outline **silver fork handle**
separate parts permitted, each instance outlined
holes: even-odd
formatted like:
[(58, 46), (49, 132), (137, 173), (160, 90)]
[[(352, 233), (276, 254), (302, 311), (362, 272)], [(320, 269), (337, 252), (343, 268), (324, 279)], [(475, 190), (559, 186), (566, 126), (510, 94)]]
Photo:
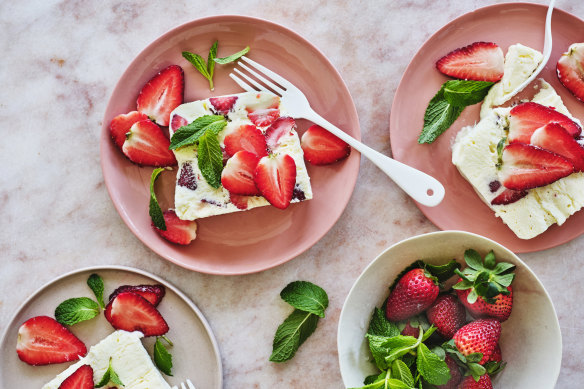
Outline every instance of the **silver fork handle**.
[(371, 161), (387, 175), (403, 190), (416, 201), (423, 205), (432, 207), (438, 205), (443, 199), (445, 192), (443, 185), (436, 179), (425, 173), (386, 156), (362, 143), (352, 137), (329, 122), (311, 109), (304, 115), (304, 118), (324, 128), (336, 136), (344, 141)]

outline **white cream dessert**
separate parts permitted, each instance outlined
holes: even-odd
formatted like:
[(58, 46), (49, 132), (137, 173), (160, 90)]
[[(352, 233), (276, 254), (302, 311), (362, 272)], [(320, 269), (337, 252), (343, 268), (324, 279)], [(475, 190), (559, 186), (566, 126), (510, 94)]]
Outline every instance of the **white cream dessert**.
[[(243, 196), (244, 206), (234, 204), (231, 200), (229, 191), (222, 186), (216, 189), (205, 180), (198, 166), (196, 146), (187, 146), (174, 151), (179, 167), (175, 192), (175, 212), (180, 219), (187, 220), (192, 220), (270, 205), (268, 201), (262, 196)], [(232, 106), (223, 111), (216, 108), (211, 102), (213, 98), (182, 104), (171, 113), (170, 122), (170, 136), (179, 128), (204, 115), (224, 114), (228, 122), (225, 128), (217, 135), (223, 150), (225, 137), (245, 125), (254, 125), (249, 117), (253, 111), (258, 112), (270, 111), (278, 117), (287, 117), (286, 112), (278, 97), (270, 93), (262, 92), (255, 93), (251, 92), (227, 96), (236, 98)], [(277, 146), (270, 150), (272, 154), (287, 154), (293, 158), (296, 165), (296, 182), (291, 203), (312, 199), (312, 191), (309, 178), (304, 161), (302, 150), (297, 132), (292, 128), (289, 132), (279, 138)], [(272, 122), (265, 125), (256, 125), (264, 135)]]
[[(41, 389), (57, 389), (63, 381), (83, 365), (90, 365), (94, 373), (94, 381), (97, 385), (108, 368), (111, 357), (112, 367), (119, 377), (125, 389), (167, 389), (171, 388), (154, 365), (150, 357), (140, 341), (143, 336), (141, 332), (130, 332), (119, 330), (114, 332), (95, 345), (91, 347), (87, 355), (55, 377), (52, 381), (44, 385)], [(107, 388), (118, 388), (116, 384), (110, 383)]]
[[(541, 53), (521, 45), (515, 45), (510, 47), (505, 60), (505, 67), (503, 79), (492, 87), (484, 101), (480, 116), (481, 120), (474, 126), (465, 127), (459, 132), (453, 145), (452, 162), (470, 183), (482, 199), (520, 239), (530, 239), (544, 232), (553, 224), (561, 225), (572, 215), (584, 206), (584, 173), (576, 172), (547, 185), (530, 189), (525, 197), (509, 204), (494, 205), (490, 203), (506, 189), (502, 185), (492, 184), (499, 181), (497, 165), (499, 157), (497, 147), (500, 140), (508, 135), (510, 112), (512, 108), (492, 108), (503, 103), (512, 97), (509, 93), (518, 85), (530, 76), (541, 60)], [(547, 82), (540, 80), (539, 92), (530, 101), (553, 108), (580, 125), (579, 120), (571, 116), (557, 93)]]

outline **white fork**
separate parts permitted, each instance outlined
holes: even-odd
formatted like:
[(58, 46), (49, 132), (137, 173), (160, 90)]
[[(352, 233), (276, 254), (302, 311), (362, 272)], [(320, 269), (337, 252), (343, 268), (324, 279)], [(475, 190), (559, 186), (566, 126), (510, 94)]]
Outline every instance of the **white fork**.
[(231, 73), (230, 77), (247, 92), (266, 91), (281, 95), (282, 103), (293, 117), (306, 119), (324, 128), (347, 143), (371, 161), (387, 175), (410, 196), (419, 203), (428, 206), (436, 206), (442, 201), (445, 191), (441, 183), (434, 178), (416, 169), (388, 157), (378, 152), (358, 141), (326, 120), (313, 110), (304, 94), (295, 86), (284, 78), (247, 57), (243, 56), (237, 64), (266, 85), (263, 85), (237, 68), (233, 70), (238, 74)]
[[(188, 386), (188, 389), (196, 389), (194, 385), (190, 380), (191, 379), (188, 379), (184, 382), (186, 382), (186, 386), (185, 387), (185, 383), (181, 383), (181, 389), (187, 389)], [(176, 386), (173, 386), (172, 389), (180, 389)]]

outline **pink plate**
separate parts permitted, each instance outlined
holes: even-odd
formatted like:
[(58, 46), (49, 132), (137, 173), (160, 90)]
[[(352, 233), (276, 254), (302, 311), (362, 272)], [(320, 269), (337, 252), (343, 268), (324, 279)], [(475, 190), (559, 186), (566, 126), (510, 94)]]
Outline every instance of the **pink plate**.
[[(428, 173), (442, 182), (446, 189), (445, 198), (439, 206), (432, 208), (417, 204), (420, 209), (435, 225), (444, 230), (464, 230), (485, 236), (496, 241), (518, 253), (544, 250), (570, 241), (584, 232), (584, 212), (580, 211), (571, 217), (561, 226), (554, 225), (544, 233), (530, 240), (521, 240), (482, 202), (471, 186), (459, 173), (451, 161), (451, 145), (457, 133), (463, 127), (478, 122), (480, 104), (466, 108), (456, 122), (431, 145), (417, 145), (417, 138), (423, 126), (424, 113), (428, 102), (448, 78), (436, 70), (435, 62), (448, 52), (476, 41), (489, 41), (497, 43), (505, 52), (510, 45), (520, 43), (541, 50), (543, 46), (544, 25), (547, 7), (541, 5), (522, 3), (513, 3), (489, 6), (461, 16), (438, 31), (425, 43), (412, 60), (405, 72), (396, 93), (392, 108), (390, 122), (390, 138), (394, 158)], [(540, 75), (555, 88), (572, 114), (584, 120), (584, 104), (578, 101), (558, 81), (555, 70), (556, 63), (561, 55), (570, 45), (583, 40), (584, 21), (556, 8), (553, 14), (552, 23), (553, 49), (550, 60)]]
[[(336, 222), (350, 199), (358, 175), (360, 154), (353, 152), (348, 159), (336, 164), (318, 167), (307, 165), (315, 196), (312, 200), (292, 205), (284, 211), (269, 207), (198, 220), (198, 237), (188, 246), (173, 245), (162, 238), (152, 229), (148, 212), (150, 168), (136, 166), (126, 159), (110, 139), (108, 127), (113, 117), (136, 109), (136, 98), (142, 86), (160, 70), (171, 64), (179, 64), (185, 71), (185, 102), (243, 91), (228, 77), (233, 65), (216, 65), (214, 78), (215, 90), (211, 92), (206, 79), (180, 55), (182, 51), (196, 52), (206, 58), (209, 48), (215, 40), (219, 40), (218, 57), (235, 53), (248, 45), (252, 48), (249, 57), (276, 71), (296, 85), (306, 94), (314, 109), (324, 117), (356, 138), (361, 139), (357, 114), (349, 92), (339, 74), (322, 53), (299, 35), (281, 26), (261, 19), (239, 16), (214, 16), (193, 21), (167, 32), (141, 52), (124, 73), (113, 92), (105, 113), (101, 137), (101, 161), (105, 182), (115, 207), (126, 224), (143, 243), (163, 257), (183, 267), (205, 273), (228, 275), (258, 272), (281, 264), (297, 256), (317, 242)], [(157, 183), (157, 192), (163, 210), (173, 206), (175, 169), (171, 172), (164, 172)], [(299, 119), (298, 126), (300, 135), (309, 126), (308, 122)]]

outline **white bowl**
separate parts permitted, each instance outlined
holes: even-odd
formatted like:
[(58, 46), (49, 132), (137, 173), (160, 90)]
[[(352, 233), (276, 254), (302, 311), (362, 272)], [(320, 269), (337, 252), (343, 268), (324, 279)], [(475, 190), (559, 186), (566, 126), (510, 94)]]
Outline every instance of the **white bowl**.
[(494, 241), (475, 234), (458, 231), (442, 231), (409, 238), (390, 247), (378, 256), (361, 274), (351, 289), (344, 304), (339, 321), (337, 344), (341, 374), (346, 387), (361, 387), (365, 377), (378, 371), (372, 362), (365, 336), (373, 310), (382, 305), (389, 292), (388, 287), (403, 269), (418, 259), (434, 264), (445, 263), (453, 258), (462, 264), (464, 251), (473, 248), (483, 255), (493, 249), (498, 261), (510, 262), (516, 265), (516, 276), (513, 284), (514, 304), (510, 318), (503, 323), (500, 343), (504, 360), (507, 364), (506, 368), (493, 379), (494, 387), (520, 389), (553, 388), (559, 375), (562, 355), (562, 341), (558, 319), (550, 297), (541, 283), (529, 267), (512, 252)]

